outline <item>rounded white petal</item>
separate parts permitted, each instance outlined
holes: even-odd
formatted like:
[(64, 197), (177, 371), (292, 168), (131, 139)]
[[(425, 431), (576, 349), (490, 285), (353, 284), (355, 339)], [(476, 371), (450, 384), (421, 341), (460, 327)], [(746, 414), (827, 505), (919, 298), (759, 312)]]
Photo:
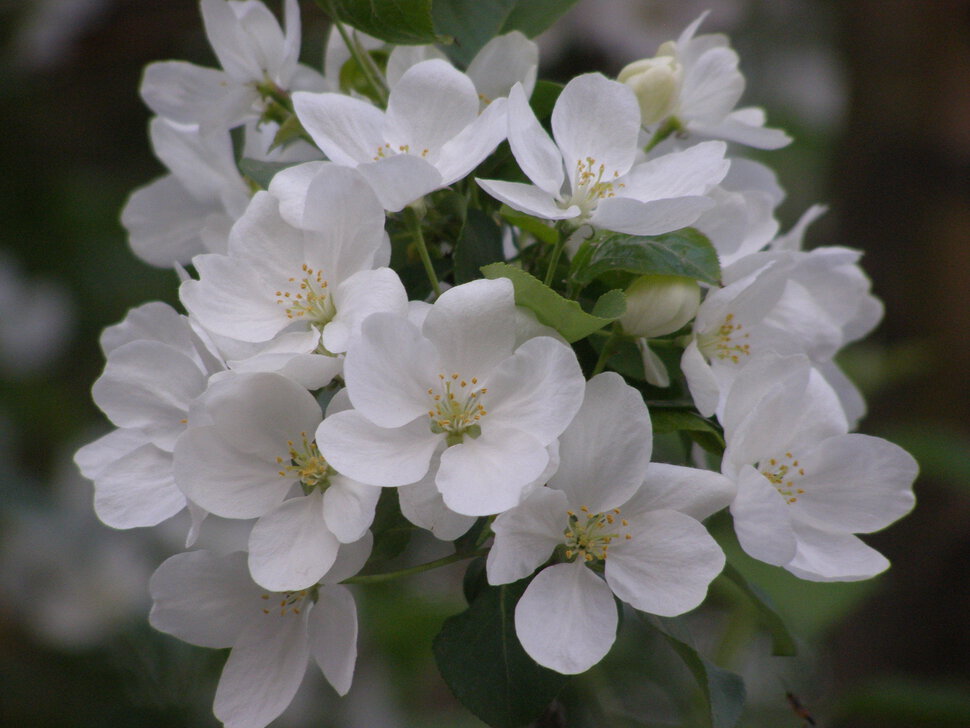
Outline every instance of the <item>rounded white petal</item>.
[(475, 517), (458, 514), (447, 507), (435, 483), (435, 477), (441, 460), (437, 457), (432, 460), (432, 465), (425, 477), (416, 483), (398, 488), (399, 503), (402, 514), (412, 523), (433, 533), (436, 538), (445, 541), (453, 541), (468, 531), (475, 521)]
[(437, 168), (423, 158), (406, 154), (400, 154), (386, 158), (376, 159), (374, 161), (360, 164), (356, 169), (367, 182), (385, 210), (396, 212), (428, 193), (446, 184)]
[(534, 184), (547, 194), (556, 198), (560, 193), (564, 179), (563, 159), (559, 149), (541, 126), (528, 103), (528, 99), (521, 85), (516, 85), (509, 95), (509, 142), (514, 156), (521, 169)]
[(129, 243), (136, 256), (151, 265), (168, 268), (176, 263), (188, 264), (194, 256), (205, 252), (206, 248), (200, 236), (210, 215), (221, 213), (223, 208), (215, 201), (196, 199), (174, 175), (167, 175), (133, 191), (121, 212), (121, 221), (129, 235)]
[(725, 557), (718, 545), (699, 522), (679, 512), (662, 510), (646, 513), (630, 521), (630, 525), (620, 530), (631, 534), (630, 540), (623, 538), (612, 544), (606, 562), (605, 579), (617, 596), (639, 610), (663, 616), (675, 616), (691, 610), (703, 601), (710, 583), (724, 567)]
[(322, 455), (338, 472), (362, 483), (383, 486), (397, 486), (413, 483), (421, 479), (428, 471), (432, 455), (442, 437), (431, 432), (427, 419), (423, 417), (398, 428), (382, 428), (372, 423), (356, 411), (346, 411), (327, 417), (316, 431), (316, 441)]
[(706, 211), (714, 207), (714, 202), (707, 197), (689, 196), (643, 202), (629, 198), (620, 196), (601, 200), (590, 218), (590, 223), (598, 228), (636, 235), (657, 235), (679, 229), (692, 224)]
[(441, 186), (449, 185), (465, 177), (489, 155), (507, 135), (507, 103), (505, 98), (491, 102), (481, 114), (455, 137), (442, 146), (435, 161), (435, 165), (442, 178)]
[(223, 670), (214, 700), (214, 714), (228, 728), (263, 728), (282, 713), (292, 700), (304, 676), (309, 656), (307, 629), (307, 613), (279, 615), (276, 610), (250, 623), (237, 640)]
[(323, 516), (323, 496), (317, 491), (308, 496), (293, 498), (286, 501), (259, 519), (252, 528), (249, 540), (249, 567), (254, 581), (272, 591), (294, 591), (312, 586), (328, 571), (336, 559), (339, 542), (326, 526)]
[(353, 597), (348, 588), (338, 585), (320, 587), (318, 594), (318, 600), (311, 610), (308, 622), (308, 631), (310, 652), (327, 679), (339, 695), (345, 695), (350, 689), (356, 660), (358, 624), (356, 608)]
[(505, 429), (493, 426), (483, 430), (481, 437), (473, 439), (467, 437), (463, 443), (447, 448), (441, 456), (441, 463), (435, 480), (447, 506), (458, 513), (471, 516), (490, 515), (500, 513), (518, 504), (527, 486), (531, 485), (544, 471), (549, 461), (549, 453), (545, 445), (529, 434), (515, 429)]
[(379, 487), (356, 482), (338, 474), (330, 475), (330, 484), (323, 496), (323, 508), (322, 515), (327, 527), (340, 543), (352, 543), (362, 538), (373, 521), (376, 507), (381, 491)]
[(785, 499), (779, 494), (766, 477), (749, 465), (745, 465), (741, 469), (737, 484), (738, 492), (730, 508), (733, 517), (735, 531), (742, 548), (751, 556), (767, 563), (781, 566), (789, 562), (795, 554), (796, 544), (792, 529), (792, 517)]
[(490, 101), (508, 95), (516, 83), (520, 83), (525, 97), (530, 97), (534, 87), (539, 58), (538, 46), (519, 31), (513, 31), (493, 38), (480, 49), (469, 65), (466, 73), (474, 83), (478, 93)]
[(731, 504), (736, 494), (735, 484), (728, 478), (718, 473), (706, 470), (662, 463), (651, 463), (648, 467), (640, 489), (623, 508), (623, 514), (636, 514), (663, 509), (681, 512), (700, 521)]
[(577, 674), (585, 671), (601, 660), (609, 651), (615, 639), (618, 620), (616, 606), (610, 588), (580, 561), (552, 566), (540, 572), (530, 584), (516, 606), (515, 615), (516, 633), (525, 651), (538, 663), (564, 674)]
[(338, 353), (346, 352), (352, 341), (359, 336), (362, 322), (373, 313), (384, 312), (406, 317), (408, 309), (407, 294), (401, 281), (396, 272), (389, 268), (379, 268), (375, 270), (362, 270), (349, 277), (339, 285), (333, 295), (333, 301), (338, 311), (333, 320), (323, 329), (322, 340), (325, 347), (329, 352)]
[(172, 454), (160, 450), (152, 444), (145, 444), (115, 460), (101, 471), (95, 482), (94, 508), (99, 519), (104, 523), (115, 528), (128, 528), (157, 525), (182, 510), (186, 504), (185, 495), (175, 486)]
[(626, 384), (618, 374), (608, 372), (596, 376), (585, 385), (585, 397), (577, 414), (560, 438), (560, 465), (549, 486), (565, 492), (573, 507), (587, 506), (593, 513), (604, 512), (625, 503), (640, 485), (650, 463), (652, 448), (652, 426), (647, 409), (639, 392)]
[(827, 531), (796, 522), (794, 526), (797, 543), (797, 550), (793, 559), (783, 566), (799, 578), (814, 581), (854, 581), (868, 579), (880, 573), (889, 567), (889, 561), (881, 554), (864, 543), (854, 535)]
[(548, 488), (537, 488), (519, 505), (499, 515), (491, 525), (496, 537), (487, 557), (487, 573), (489, 583), (494, 585), (510, 583), (528, 576), (551, 556), (556, 546), (563, 542), (564, 529), (568, 521), (567, 512), (569, 505), (564, 493)]
[(384, 142), (382, 131), (384, 114), (370, 103), (341, 94), (297, 92), (292, 95), (295, 111), (304, 127), (322, 151), (335, 163), (354, 167), (359, 163), (372, 161)]
[(149, 590), (154, 601), (149, 620), (153, 627), (192, 644), (214, 648), (231, 647), (243, 629), (261, 614), (263, 590), (253, 583), (248, 572), (245, 553), (238, 552), (225, 557), (219, 557), (207, 551), (193, 551), (172, 556), (160, 565), (149, 581)]
[(565, 208), (560, 207), (555, 196), (534, 185), (500, 180), (488, 180), (476, 178), (476, 182), (491, 196), (517, 210), (539, 218), (552, 220), (569, 219), (576, 217), (580, 214), (580, 209), (575, 204)]

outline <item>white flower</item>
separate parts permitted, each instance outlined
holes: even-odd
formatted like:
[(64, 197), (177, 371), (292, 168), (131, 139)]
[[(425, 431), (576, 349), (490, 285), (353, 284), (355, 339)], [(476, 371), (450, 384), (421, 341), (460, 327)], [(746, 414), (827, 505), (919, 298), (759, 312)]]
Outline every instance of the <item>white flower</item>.
[[(364, 180), (352, 169), (322, 162), (302, 165), (289, 178), (310, 173), (302, 186), (304, 204), (287, 196), (282, 203), (269, 192), (259, 192), (232, 230), (228, 255), (202, 255), (192, 260), (201, 278), (184, 282), (180, 292), (184, 305), (201, 324), (218, 335), (257, 345), (272, 341), (281, 334), (312, 333), (318, 353), (329, 359), (329, 375), (318, 387), (340, 372), (341, 360), (334, 355), (345, 352), (364, 318), (377, 310), (404, 314), (408, 296), (394, 270), (374, 267), (389, 257), (383, 210)], [(287, 193), (299, 184), (286, 185)], [(298, 228), (284, 218), (300, 223)], [(316, 204), (305, 203), (310, 196)]]
[(319, 90), (325, 87), (324, 79), (310, 68), (298, 65), (301, 32), (298, 0), (284, 0), (285, 33), (270, 10), (259, 0), (201, 0), (201, 10), (209, 42), (224, 70), (211, 69), (180, 61), (169, 61), (150, 64), (146, 69), (141, 86), (141, 94), (147, 105), (158, 115), (182, 124), (199, 124), (205, 128), (226, 129), (236, 126), (249, 119), (258, 119), (265, 109), (263, 98), (267, 90), (282, 94), (291, 89)]
[(94, 401), (119, 428), (78, 450), (75, 460), (84, 476), (95, 482), (94, 506), (99, 518), (114, 528), (130, 528), (158, 524), (182, 510), (186, 504), (185, 497), (175, 484), (172, 469), (172, 453), (177, 438), (185, 429), (190, 407), (205, 390), (210, 377), (225, 367), (192, 328), (189, 321), (166, 304), (153, 302), (131, 310), (123, 322), (104, 331), (101, 342), (107, 356), (104, 372), (95, 383), (92, 392)]
[(737, 494), (731, 506), (736, 532), (743, 549), (758, 560), (781, 566), (801, 578), (819, 581), (849, 581), (869, 578), (889, 567), (886, 559), (852, 534), (879, 531), (908, 512), (915, 503), (911, 485), (917, 473), (916, 461), (902, 449), (882, 439), (859, 434), (847, 434), (847, 424), (837, 395), (805, 357), (765, 357), (751, 364), (735, 381), (727, 400), (722, 420), (727, 444), (721, 471), (737, 483)]
[(644, 126), (653, 132), (668, 118), (673, 118), (686, 130), (703, 136), (728, 140), (763, 149), (775, 149), (786, 145), (792, 140), (781, 130), (764, 128), (764, 112), (756, 107), (735, 108), (744, 90), (746, 80), (738, 70), (738, 55), (727, 45), (727, 39), (720, 35), (693, 36), (708, 13), (704, 13), (686, 28), (677, 40), (662, 44), (654, 58), (634, 62), (621, 71), (619, 78), (637, 93)]
[[(229, 518), (258, 518), (249, 538), (249, 566), (255, 582), (276, 591), (305, 588), (317, 582), (335, 561), (340, 544), (359, 540), (372, 522), (380, 489), (356, 482), (334, 471), (318, 450), (312, 436), (323, 416), (312, 394), (284, 376), (268, 373), (227, 375), (214, 383), (200, 400), (190, 427), (175, 445), (175, 475), (178, 486), (196, 503), (213, 514)], [(302, 495), (287, 499), (295, 484), (302, 489)]]
[(521, 87), (514, 88), (509, 96), (509, 142), (518, 164), (534, 185), (496, 180), (476, 180), (489, 194), (516, 209), (538, 217), (553, 220), (569, 220), (577, 226), (587, 223), (599, 228), (642, 235), (660, 234), (689, 225), (714, 204), (703, 195), (726, 175), (729, 164), (724, 158), (725, 144), (713, 141), (635, 165), (638, 152), (639, 110), (631, 90), (598, 74), (586, 74), (570, 81), (560, 95), (552, 115), (553, 142), (538, 122)]
[[(516, 83), (521, 83), (527, 97), (531, 96), (536, 80), (539, 50), (537, 44), (517, 30), (493, 38), (480, 49), (468, 66), (466, 74), (474, 84), (483, 107), (495, 99), (507, 97)], [(392, 88), (408, 69), (422, 61), (437, 58), (447, 61), (447, 56), (434, 45), (421, 46), (395, 46), (388, 59), (386, 74), (388, 83)]]
[(529, 339), (516, 348), (517, 318), (512, 285), (507, 279), (473, 281), (448, 290), (428, 310), (420, 329), (403, 316), (375, 313), (364, 322), (360, 339), (349, 349), (343, 373), (354, 410), (326, 418), (316, 433), (321, 452), (337, 470), (361, 482), (389, 487), (416, 483), (427, 475), (434, 453), (443, 447), (435, 481), (447, 507), (462, 515), (486, 515), (500, 512), (518, 503), (525, 488), (544, 472), (550, 459), (548, 448), (569, 423), (583, 400), (583, 377), (573, 351), (567, 346), (545, 335)]
[(397, 211), (432, 191), (451, 184), (467, 175), (506, 137), (506, 102), (498, 98), (479, 115), (479, 99), (474, 85), (469, 78), (442, 60), (432, 59), (417, 64), (406, 71), (391, 91), (385, 113), (365, 101), (334, 93), (316, 94), (301, 92), (293, 95), (294, 107), (305, 129), (329, 158), (339, 164), (355, 167), (367, 179), (386, 210)]
[(649, 415), (640, 394), (612, 372), (595, 376), (587, 385), (583, 406), (560, 440), (560, 463), (547, 488), (536, 489), (518, 506), (498, 516), (493, 525), (496, 539), (486, 561), (490, 584), (509, 583), (528, 576), (557, 552), (566, 561), (544, 568), (529, 585), (515, 609), (516, 634), (526, 651), (540, 664), (568, 674), (583, 672), (604, 657), (615, 639), (617, 616), (613, 595), (643, 611), (671, 617), (696, 607), (705, 597), (709, 582), (723, 569), (724, 555), (699, 521), (728, 504), (734, 492), (729, 480), (713, 472), (650, 463), (652, 431)]
[(137, 256), (150, 264), (162, 267), (188, 263), (194, 255), (204, 252), (225, 252), (228, 230), (245, 208), (250, 198), (250, 193), (235, 164), (230, 136), (227, 130), (219, 129), (204, 132), (196, 125), (180, 124), (156, 117), (149, 126), (154, 152), (172, 172), (133, 192), (122, 211), (122, 223), (128, 232), (130, 245)]
[(214, 648), (232, 648), (216, 690), (214, 713), (229, 728), (264, 728), (290, 704), (302, 680), (311, 655), (335, 690), (343, 696), (350, 688), (356, 656), (357, 614), (351, 591), (336, 582), (355, 574), (369, 555), (371, 538), (346, 547), (339, 563), (328, 573), (324, 584), (306, 590), (271, 593), (254, 584), (247, 573), (245, 553), (238, 552), (222, 558), (202, 550), (172, 556), (160, 566), (151, 579), (149, 586), (154, 603), (149, 619), (153, 627), (196, 645)]

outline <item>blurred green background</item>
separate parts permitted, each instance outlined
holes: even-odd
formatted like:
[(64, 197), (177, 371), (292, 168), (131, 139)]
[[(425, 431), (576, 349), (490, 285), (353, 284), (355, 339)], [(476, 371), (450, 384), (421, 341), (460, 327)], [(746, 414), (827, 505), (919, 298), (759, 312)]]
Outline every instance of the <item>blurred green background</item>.
[[(728, 32), (749, 82), (745, 101), (766, 107), (770, 125), (786, 128), (797, 141), (785, 150), (757, 156), (775, 169), (789, 196), (779, 213), (785, 229), (814, 201), (830, 204), (830, 213), (810, 230), (809, 244), (838, 244), (866, 250), (863, 263), (886, 306), (886, 320), (870, 340), (846, 352), (843, 363), (868, 395), (871, 411), (862, 430), (894, 439), (922, 462), (915, 513), (868, 541), (894, 562), (889, 573), (864, 584), (810, 584), (770, 567), (747, 562), (746, 570), (768, 592), (805, 646), (798, 658), (773, 658), (755, 619), (704, 613), (695, 619), (698, 647), (745, 675), (751, 699), (742, 726), (799, 727), (804, 721), (786, 704), (785, 691), (795, 691), (819, 726), (873, 728), (970, 725), (970, 323), (970, 2), (955, 0), (709, 0), (583, 0), (542, 40), (543, 76), (561, 80), (591, 69), (614, 74), (628, 61), (651, 55), (705, 9), (713, 10), (700, 32)], [(150, 61), (175, 58), (214, 66), (193, 0), (0, 0), (0, 456), (0, 725), (70, 728), (102, 726), (211, 726), (211, 700), (223, 657), (156, 634), (147, 625), (147, 576), (178, 544), (172, 533), (118, 533), (98, 524), (90, 509), (91, 486), (72, 471), (72, 451), (108, 428), (88, 393), (103, 364), (97, 335), (133, 306), (155, 299), (176, 303), (176, 275), (141, 264), (129, 251), (117, 217), (128, 193), (164, 172), (147, 143), (148, 112), (136, 94), (142, 67)], [(341, 702), (312, 669), (294, 706), (275, 726), (481, 726), (458, 707), (435, 671), (429, 645), (443, 618), (462, 609), (459, 566), (358, 594), (362, 616), (361, 658), (353, 691)], [(571, 725), (694, 725), (690, 694), (665, 695), (664, 687), (636, 680), (627, 667), (647, 660), (676, 685), (680, 670), (668, 649), (627, 620), (613, 656), (563, 695)], [(318, 64), (327, 20), (312, 2), (304, 2), (304, 62)], [(707, 635), (727, 629), (731, 638), (707, 645)]]

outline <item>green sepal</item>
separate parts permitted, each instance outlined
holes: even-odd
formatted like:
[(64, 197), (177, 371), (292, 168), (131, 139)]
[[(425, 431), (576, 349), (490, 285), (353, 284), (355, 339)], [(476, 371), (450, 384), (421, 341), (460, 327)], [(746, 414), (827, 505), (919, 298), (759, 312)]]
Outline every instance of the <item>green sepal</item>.
[(533, 311), (540, 322), (555, 329), (570, 343), (577, 341), (600, 329), (619, 318), (626, 311), (625, 297), (621, 290), (612, 290), (605, 293), (597, 301), (591, 313), (586, 313), (577, 302), (563, 297), (527, 272), (506, 263), (494, 263), (483, 267), (482, 271), (486, 278), (493, 279), (504, 277), (512, 281), (515, 291), (515, 303)]
[(243, 158), (239, 160), (238, 165), (241, 173), (261, 189), (267, 190), (273, 178), (278, 172), (293, 166), (296, 163), (288, 162), (268, 162), (247, 158)]

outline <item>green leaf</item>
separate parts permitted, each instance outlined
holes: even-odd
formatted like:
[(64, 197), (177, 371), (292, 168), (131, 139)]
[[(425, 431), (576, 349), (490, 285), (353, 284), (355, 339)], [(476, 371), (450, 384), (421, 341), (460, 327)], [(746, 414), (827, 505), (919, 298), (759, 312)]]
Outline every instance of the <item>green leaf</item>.
[(480, 270), (484, 265), (503, 260), (502, 231), (490, 216), (480, 210), (470, 209), (457, 241), (454, 253), (454, 268), (455, 282), (459, 284), (476, 279), (481, 277)]
[(500, 31), (503, 34), (517, 29), (530, 37), (535, 37), (547, 29), (563, 14), (579, 1), (577, 0), (519, 0), (506, 19)]
[(467, 66), (482, 47), (495, 36), (518, 30), (530, 37), (534, 37), (548, 28), (560, 16), (578, 0), (434, 0), (432, 10), (435, 28), (439, 34), (454, 37), (455, 45), (449, 49), (449, 53), (454, 59)]
[(625, 312), (625, 295), (619, 290), (608, 291), (596, 302), (592, 313), (585, 312), (577, 302), (564, 298), (529, 273), (505, 263), (494, 263), (481, 268), (485, 277), (491, 279), (503, 277), (511, 279), (514, 287), (516, 303), (533, 311), (540, 322), (555, 329), (570, 343), (577, 341), (617, 319)]
[(560, 237), (557, 230), (549, 225), (544, 221), (521, 212), (503, 204), (499, 212), (502, 218), (511, 224), (531, 234), (540, 241), (551, 245), (556, 243)]
[(651, 419), (655, 432), (661, 433), (676, 432), (684, 432), (694, 441), (707, 451), (719, 456), (723, 454), (725, 443), (722, 432), (713, 423), (690, 410), (657, 408), (651, 410)]
[(581, 285), (585, 285), (606, 272), (620, 270), (640, 275), (650, 274), (683, 276), (716, 285), (720, 278), (720, 268), (716, 252), (707, 237), (693, 228), (686, 228), (681, 230), (657, 236), (637, 236), (620, 233), (610, 233), (590, 246), (574, 259), (571, 269), (571, 277)]
[(746, 698), (746, 692), (743, 680), (740, 676), (720, 668), (705, 658), (690, 645), (691, 639), (689, 633), (677, 618), (663, 618), (640, 613), (641, 618), (660, 632), (692, 673), (704, 693), (709, 705), (710, 724), (712, 728), (733, 728), (740, 718)]
[(339, 20), (365, 33), (390, 43), (402, 45), (416, 45), (436, 42), (438, 38), (432, 18), (432, 0), (316, 0), (326, 13), (334, 12)]
[(366, 574), (381, 570), (381, 566), (404, 551), (410, 540), (414, 527), (400, 512), (396, 489), (386, 488), (381, 492), (371, 529), (374, 535), (374, 542), (371, 555), (362, 573)]
[(538, 665), (525, 653), (515, 634), (514, 617), (515, 606), (528, 584), (527, 579), (512, 584), (481, 587), (467, 610), (446, 620), (433, 643), (433, 651), (440, 673), (458, 700), (475, 715), (493, 728), (513, 728), (527, 724), (536, 719), (560, 691), (567, 680), (566, 676)]
[(247, 177), (264, 190), (267, 189), (271, 181), (275, 174), (284, 169), (294, 166), (295, 163), (289, 162), (268, 162), (246, 158), (240, 159), (238, 165), (241, 173)]
[(778, 656), (793, 656), (797, 654), (797, 649), (795, 641), (781, 617), (776, 611), (768, 596), (756, 586), (752, 584), (729, 562), (725, 567), (723, 576), (729, 580), (749, 599), (756, 609), (764, 625), (768, 630), (772, 638), (772, 654)]

